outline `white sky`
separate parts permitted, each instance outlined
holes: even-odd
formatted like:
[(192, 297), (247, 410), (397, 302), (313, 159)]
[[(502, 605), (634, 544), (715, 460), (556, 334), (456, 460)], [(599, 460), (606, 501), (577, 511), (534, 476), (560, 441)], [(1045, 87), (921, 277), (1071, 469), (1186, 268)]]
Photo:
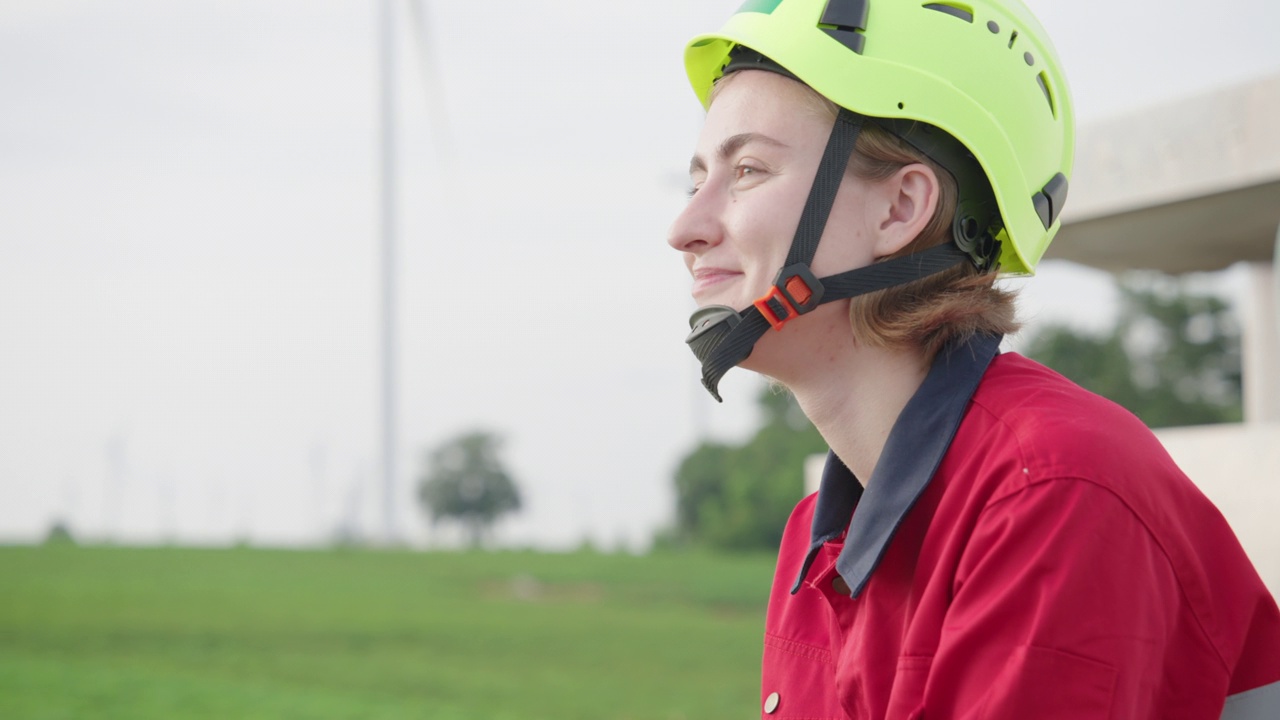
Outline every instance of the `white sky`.
[[(224, 0), (8, 1), (0, 9), (0, 540), (35, 540), (59, 516), (84, 536), (137, 541), (305, 543), (328, 536), (346, 519), (370, 534), (378, 530), (377, 78), (374, 1)], [(727, 403), (717, 406), (697, 387), (695, 363), (682, 342), (691, 305), (683, 267), (663, 239), (683, 201), (684, 169), (702, 115), (682, 76), (681, 48), (689, 36), (717, 27), (739, 0), (651, 0), (626, 6), (576, 0), (454, 2), (429, 3), (429, 37), (439, 83), (425, 78), (401, 2), (400, 149), (400, 529), (417, 543), (427, 536), (411, 490), (424, 450), (467, 428), (489, 428), (506, 436), (505, 459), (526, 493), (526, 511), (500, 529), (504, 542), (563, 548), (589, 536), (601, 544), (640, 547), (671, 516), (673, 467), (701, 433), (737, 439), (753, 425), (755, 380), (738, 370), (725, 383)], [(1082, 121), (1280, 70), (1280, 8), (1260, 0), (1153, 4), (1138, 0), (1037, 0), (1030, 3), (1055, 38)], [(1050, 262), (1026, 288), (1026, 316), (1096, 325), (1108, 313), (1107, 283), (1095, 273)]]

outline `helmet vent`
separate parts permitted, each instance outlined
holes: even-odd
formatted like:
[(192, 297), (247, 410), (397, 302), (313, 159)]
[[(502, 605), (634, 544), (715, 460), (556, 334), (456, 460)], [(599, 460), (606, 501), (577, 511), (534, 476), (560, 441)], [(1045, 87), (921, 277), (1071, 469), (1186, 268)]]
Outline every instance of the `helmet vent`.
[(945, 3), (930, 3), (922, 5), (924, 8), (944, 13), (971, 23), (973, 22), (973, 14), (972, 9), (967, 6), (957, 4)]
[(1045, 228), (1049, 229), (1060, 214), (1067, 198), (1068, 186), (1068, 180), (1064, 174), (1059, 172), (1045, 185), (1043, 189), (1032, 197), (1033, 205)]
[(1037, 81), (1044, 95), (1054, 118), (1057, 119), (1058, 115), (1051, 88), (1049, 82), (1047, 71), (1041, 71), (1037, 76)]
[(829, 35), (840, 42), (855, 53), (862, 54), (866, 39), (864, 33), (866, 29), (870, 0), (829, 0), (819, 21), (819, 26)]
[(1018, 32), (1015, 30), (1011, 33), (1007, 48), (1012, 49), (1015, 42), (1018, 36)]

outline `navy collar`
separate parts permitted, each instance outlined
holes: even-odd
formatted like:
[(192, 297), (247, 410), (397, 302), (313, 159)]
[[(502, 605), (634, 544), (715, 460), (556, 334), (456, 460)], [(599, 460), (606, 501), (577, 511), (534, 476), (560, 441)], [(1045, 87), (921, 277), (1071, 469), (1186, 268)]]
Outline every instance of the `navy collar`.
[(949, 448), (976, 388), (999, 347), (1002, 337), (997, 335), (978, 335), (964, 343), (949, 345), (936, 357), (927, 376), (894, 423), (865, 493), (855, 476), (833, 452), (828, 452), (813, 518), (810, 549), (791, 592), (798, 592), (822, 546), (848, 530), (844, 545), (836, 561), (836, 570), (851, 589), (851, 597), (858, 597), (883, 556), (899, 525), (928, 485)]

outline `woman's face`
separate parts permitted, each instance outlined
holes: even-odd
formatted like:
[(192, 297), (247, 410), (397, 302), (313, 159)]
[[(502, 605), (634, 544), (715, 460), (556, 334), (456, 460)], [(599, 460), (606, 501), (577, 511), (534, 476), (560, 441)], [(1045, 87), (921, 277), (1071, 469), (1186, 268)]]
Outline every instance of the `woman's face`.
[[(692, 294), (699, 306), (726, 305), (740, 311), (765, 294), (783, 265), (834, 121), (798, 82), (767, 71), (739, 71), (719, 88), (711, 105), (690, 166), (693, 193), (686, 209), (676, 219), (669, 232), (669, 245), (681, 252), (693, 278)], [(818, 278), (865, 265), (873, 260), (864, 214), (858, 211), (863, 183), (846, 175), (812, 265)]]

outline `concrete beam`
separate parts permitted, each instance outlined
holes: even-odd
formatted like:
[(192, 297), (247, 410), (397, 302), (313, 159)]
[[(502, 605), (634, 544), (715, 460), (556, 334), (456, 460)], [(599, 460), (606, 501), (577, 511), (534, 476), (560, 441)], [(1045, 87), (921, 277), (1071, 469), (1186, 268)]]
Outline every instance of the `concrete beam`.
[(1171, 273), (1216, 270), (1239, 261), (1270, 262), (1280, 215), (1280, 80), (1280, 73), (1245, 84), (1146, 108), (1134, 113), (1080, 126), (1077, 157), (1061, 231), (1045, 257), (1065, 259), (1111, 271), (1135, 268), (1155, 269)]

